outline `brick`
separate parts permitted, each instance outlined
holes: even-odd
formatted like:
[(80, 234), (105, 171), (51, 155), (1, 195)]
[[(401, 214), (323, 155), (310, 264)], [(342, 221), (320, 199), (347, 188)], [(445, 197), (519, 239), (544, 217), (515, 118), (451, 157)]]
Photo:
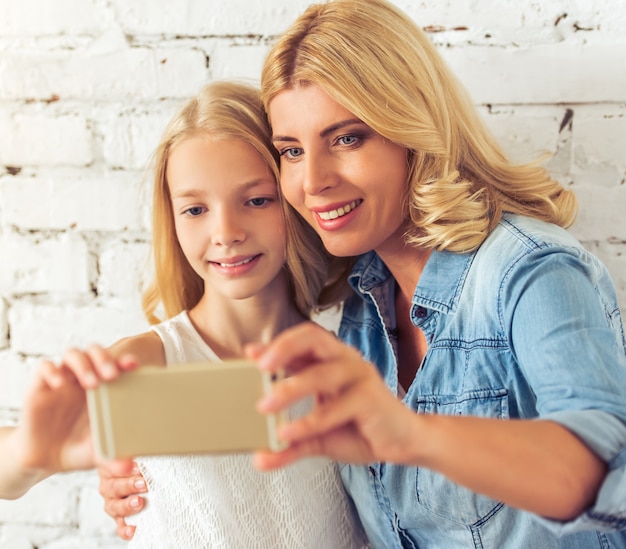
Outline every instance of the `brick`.
[(0, 2), (0, 36), (30, 36), (34, 35), (94, 33), (100, 30), (106, 22), (105, 14), (96, 2), (87, 2), (83, 0), (56, 0), (52, 2), (41, 2), (41, 0), (21, 0), (17, 2)]
[(66, 114), (54, 113), (52, 108), (45, 108), (41, 110), (29, 109), (11, 114), (6, 111), (0, 111), (0, 164), (15, 166), (85, 166), (93, 160), (92, 137), (84, 117), (78, 114)]
[(626, 242), (626, 218), (624, 214), (624, 206), (626, 202), (626, 185), (617, 186), (610, 188), (605, 188), (600, 192), (598, 188), (593, 186), (581, 186), (575, 185), (575, 189), (579, 202), (579, 213), (576, 221), (572, 228), (573, 233), (579, 240), (595, 240), (606, 241), (613, 240)]
[[(109, 298), (103, 305), (90, 304), (43, 305), (29, 302), (24, 299), (15, 302), (9, 311), (9, 320), (11, 331), (11, 347), (12, 351), (29, 355), (39, 355), (58, 357), (70, 346), (85, 347), (93, 343), (108, 346), (123, 337), (135, 334), (147, 330), (147, 324), (135, 301)], [(35, 330), (38, 337), (32, 338)]]
[(615, 70), (623, 65), (623, 60), (626, 56), (626, 41), (594, 42), (586, 43), (562, 42), (551, 44), (513, 48), (483, 47), (458, 47), (441, 49), (441, 53), (457, 76), (468, 89), (474, 101), (483, 104), (527, 104), (607, 102), (626, 102), (626, 71)]
[(582, 110), (576, 117), (574, 127), (575, 164), (582, 169), (592, 166), (597, 167), (604, 165), (614, 166), (616, 170), (622, 174), (626, 173), (626, 155), (624, 151), (626, 140), (626, 105), (620, 108), (602, 107), (601, 106)]
[(253, 85), (260, 86), (260, 76), (263, 63), (270, 46), (255, 44), (239, 44), (232, 42), (221, 41), (223, 42), (216, 43), (209, 53), (210, 62), (209, 66), (210, 70), (211, 79), (232, 79), (241, 80)]
[(142, 282), (150, 278), (153, 269), (150, 257), (150, 246), (148, 242), (117, 242), (106, 248), (100, 256), (97, 291), (99, 296), (116, 296), (126, 298), (137, 298), (141, 292)]
[[(6, 349), (9, 343), (8, 334), (8, 317), (7, 319), (8, 311), (8, 305), (6, 301), (0, 296), (0, 350)], [(0, 276), (2, 276), (2, 272), (0, 272)]]
[(17, 409), (22, 407), (25, 391), (32, 377), (34, 370), (39, 363), (39, 360), (33, 359), (25, 359), (11, 352), (0, 352), (0, 378), (2, 382), (0, 385), (0, 406), (8, 408)]
[[(55, 475), (37, 484), (20, 499), (8, 501), (0, 500), (0, 523), (7, 521), (22, 524), (37, 524), (53, 526), (69, 526), (76, 522), (76, 487), (67, 481), (67, 475)], [(58, 504), (63, 501), (63, 505)]]
[(63, 101), (71, 99), (106, 100), (122, 100), (157, 99), (171, 97), (186, 97), (194, 93), (206, 79), (206, 55), (198, 49), (131, 47), (124, 42), (122, 49), (92, 52), (88, 50), (14, 53), (4, 54), (0, 66), (0, 96), (9, 99), (29, 98), (45, 101), (54, 96)]
[(538, 107), (516, 106), (505, 108), (495, 108), (488, 112), (481, 110), (482, 116), (486, 124), (511, 160), (515, 162), (525, 162), (532, 161), (546, 154), (555, 154), (558, 146), (559, 128), (565, 109), (556, 107)]
[(221, 36), (256, 34), (275, 34), (283, 31), (306, 7), (310, 2), (303, 0), (287, 2), (283, 0), (268, 2), (251, 2), (247, 0), (232, 0), (225, 2), (218, 0), (207, 0), (203, 2), (195, 2), (191, 0), (178, 0), (160, 5), (148, 0), (114, 0), (116, 10), (127, 31), (132, 34), (158, 34), (196, 36), (216, 35)]
[[(26, 230), (39, 229), (66, 229), (108, 231), (144, 230), (145, 226), (145, 215), (141, 212), (145, 206), (140, 190), (141, 173), (137, 172), (99, 172), (53, 171), (34, 177), (19, 176), (0, 179), (0, 203), (2, 207), (3, 223)], [(33, 196), (39, 197), (36, 201), (31, 200)]]
[(90, 258), (85, 241), (76, 234), (66, 233), (47, 238), (10, 234), (0, 237), (0, 257), (7, 258), (5, 266), (0, 272), (0, 291), (8, 293), (47, 293), (82, 294), (90, 292)]
[(80, 488), (80, 495), (78, 505), (78, 512), (79, 534), (86, 539), (91, 539), (103, 537), (114, 537), (116, 534), (116, 529), (115, 522), (112, 517), (105, 513), (104, 508), (104, 501), (98, 490), (99, 476), (95, 473), (84, 480)]
[[(103, 153), (105, 163), (109, 166), (131, 170), (145, 170), (151, 166), (152, 156), (159, 143), (167, 124), (177, 110), (182, 105), (182, 101), (174, 103), (168, 103), (168, 108), (155, 112), (114, 112), (101, 121), (100, 125), (103, 136)], [(147, 181), (151, 183), (152, 171), (147, 176)]]

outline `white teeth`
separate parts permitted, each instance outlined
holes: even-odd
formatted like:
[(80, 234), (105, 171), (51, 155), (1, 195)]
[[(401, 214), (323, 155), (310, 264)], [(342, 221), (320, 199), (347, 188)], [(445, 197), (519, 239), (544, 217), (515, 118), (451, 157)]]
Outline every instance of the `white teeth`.
[(236, 263), (219, 263), (220, 266), (226, 268), (232, 268), (249, 263), (251, 260), (252, 262), (253, 257), (246, 259)]
[(324, 212), (319, 212), (319, 217), (323, 220), (327, 220), (336, 219), (345, 215), (357, 207), (357, 206), (360, 201), (354, 201), (337, 209)]

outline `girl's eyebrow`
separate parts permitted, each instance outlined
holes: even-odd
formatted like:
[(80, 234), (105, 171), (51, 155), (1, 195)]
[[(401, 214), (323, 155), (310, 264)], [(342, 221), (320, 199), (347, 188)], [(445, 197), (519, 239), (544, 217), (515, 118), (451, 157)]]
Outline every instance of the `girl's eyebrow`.
[[(363, 124), (362, 120), (355, 118), (341, 121), (333, 124), (323, 129), (318, 135), (323, 138), (332, 133), (344, 127), (355, 124)], [(274, 135), (272, 138), (272, 142), (295, 142), (298, 140), (293, 137), (288, 136)]]
[[(184, 188), (179, 191), (171, 194), (172, 199), (187, 198), (194, 198), (205, 193), (204, 189), (196, 188)], [(241, 185), (241, 190), (245, 192), (256, 187), (267, 184), (271, 184), (275, 185), (275, 180), (269, 176), (267, 177), (260, 177), (252, 180)]]

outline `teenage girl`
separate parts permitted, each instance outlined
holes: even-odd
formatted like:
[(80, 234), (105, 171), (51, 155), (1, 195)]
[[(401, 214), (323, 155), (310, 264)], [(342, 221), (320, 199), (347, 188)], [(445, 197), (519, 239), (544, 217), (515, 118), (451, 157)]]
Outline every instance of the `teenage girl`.
[[(215, 83), (206, 87), (173, 117), (156, 152), (153, 203), (153, 251), (156, 276), (144, 295), (144, 311), (154, 327), (148, 332), (121, 340), (110, 348), (68, 353), (61, 367), (70, 369), (84, 387), (93, 386), (101, 379), (116, 377), (129, 363), (158, 365), (242, 357), (245, 344), (258, 341), (268, 342), (280, 332), (307, 319), (326, 276), (327, 263), (316, 235), (304, 224), (288, 227), (277, 184), (277, 162), (258, 90), (237, 83)], [(316, 458), (268, 475), (253, 468), (251, 453), (215, 456), (195, 455), (140, 458), (137, 462), (150, 494), (150, 505), (138, 515), (132, 547), (252, 547), (265, 548), (318, 547), (348, 548), (365, 546), (365, 539), (342, 485), (335, 461)], [(224, 418), (198, 418), (198, 421), (220, 421)]]

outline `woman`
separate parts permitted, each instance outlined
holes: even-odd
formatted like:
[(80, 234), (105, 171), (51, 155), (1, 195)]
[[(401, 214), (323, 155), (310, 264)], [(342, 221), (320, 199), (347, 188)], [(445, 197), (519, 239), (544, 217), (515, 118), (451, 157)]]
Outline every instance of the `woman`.
[(263, 67), (262, 90), (281, 164), (281, 191), (288, 202), (317, 231), (329, 253), (353, 263), (349, 276), (335, 279), (327, 290), (346, 296), (338, 339), (309, 322), (281, 333), (270, 345), (249, 350), (266, 370), (286, 367), (295, 373), (259, 405), (264, 412), (273, 412), (306, 395), (317, 395), (317, 407), (306, 417), (286, 425), (279, 434), (291, 445), (285, 452), (257, 454), (257, 467), (270, 470), (318, 453), (350, 463), (341, 473), (374, 547), (565, 547), (569, 548), (626, 547), (626, 533), (608, 531), (626, 527), (624, 504), (626, 479), (626, 352), (621, 317), (612, 281), (605, 268), (564, 230), (575, 219), (576, 199), (536, 164), (517, 166), (508, 161), (426, 36), (408, 17), (385, 0), (336, 0), (309, 8), (274, 45)]

